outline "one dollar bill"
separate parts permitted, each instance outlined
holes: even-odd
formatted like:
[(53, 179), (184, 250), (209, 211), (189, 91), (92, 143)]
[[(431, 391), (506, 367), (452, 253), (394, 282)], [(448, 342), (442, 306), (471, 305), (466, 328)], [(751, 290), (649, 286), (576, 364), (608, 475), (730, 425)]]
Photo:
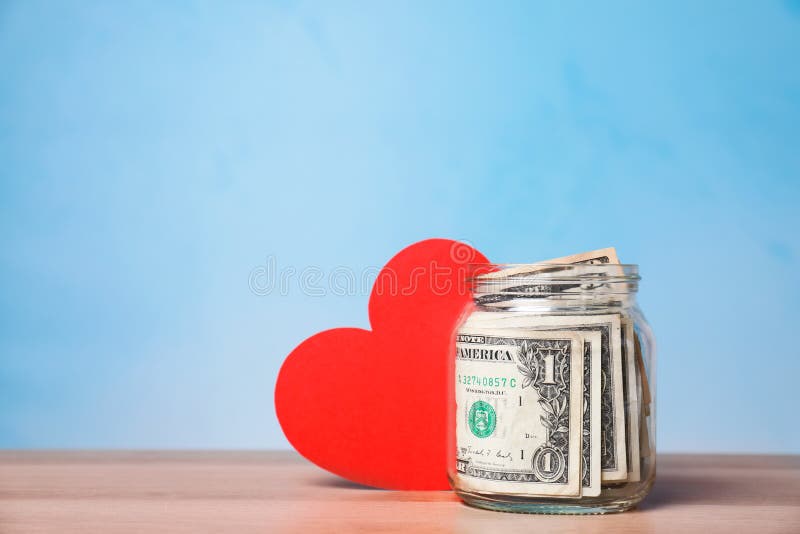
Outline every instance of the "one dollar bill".
[(457, 333), (455, 369), (457, 418), (456, 424), (457, 472), (460, 488), (470, 491), (523, 495), (580, 496), (582, 483), (582, 451), (584, 352), (583, 339), (578, 333), (566, 331), (533, 332), (517, 330), (472, 329), (463, 326)]

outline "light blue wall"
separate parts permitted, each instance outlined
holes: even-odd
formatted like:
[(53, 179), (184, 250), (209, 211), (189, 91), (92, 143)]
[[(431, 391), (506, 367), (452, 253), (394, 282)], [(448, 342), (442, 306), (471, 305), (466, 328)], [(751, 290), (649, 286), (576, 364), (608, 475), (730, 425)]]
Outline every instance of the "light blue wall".
[(366, 295), (313, 297), (291, 284), (287, 295), (256, 296), (248, 287), (250, 271), (274, 257), (278, 267), (350, 267), (356, 271), (385, 262), (398, 249), (421, 238), (438, 236), (467, 239), (497, 262), (524, 262), (615, 244), (624, 261), (640, 263), (644, 277), (640, 299), (659, 337), (659, 444), (663, 450), (800, 452), (798, 423), (800, 261), (800, 4), (796, 2), (533, 3), (329, 2), (318, 3), (50, 2), (18, 1), (0, 6), (0, 447), (288, 447), (274, 417), (272, 390), (281, 359), (306, 336), (333, 325), (366, 326)]

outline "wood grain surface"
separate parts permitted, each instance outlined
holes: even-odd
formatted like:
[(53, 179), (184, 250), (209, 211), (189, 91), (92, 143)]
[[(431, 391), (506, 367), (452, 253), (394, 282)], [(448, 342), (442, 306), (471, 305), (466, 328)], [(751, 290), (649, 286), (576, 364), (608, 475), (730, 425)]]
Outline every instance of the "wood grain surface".
[(121, 533), (156, 532), (192, 533), (207, 532), (263, 533), (348, 532), (445, 532), (490, 533), (544, 532), (563, 533), (693, 532), (714, 533), (800, 533), (800, 456), (659, 455), (656, 487), (636, 510), (608, 516), (542, 516), (491, 512), (466, 507), (450, 492), (393, 492), (360, 487), (325, 472), (291, 452), (91, 452), (0, 451), (0, 533)]

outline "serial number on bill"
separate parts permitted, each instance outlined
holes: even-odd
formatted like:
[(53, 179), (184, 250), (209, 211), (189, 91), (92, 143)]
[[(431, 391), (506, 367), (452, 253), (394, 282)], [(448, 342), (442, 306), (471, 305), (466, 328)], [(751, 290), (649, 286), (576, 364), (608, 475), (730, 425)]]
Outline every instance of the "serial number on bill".
[(457, 377), (458, 383), (462, 385), (467, 385), (493, 387), (506, 387), (515, 388), (517, 384), (517, 379), (515, 378), (478, 376), (474, 375), (463, 375), (459, 374)]

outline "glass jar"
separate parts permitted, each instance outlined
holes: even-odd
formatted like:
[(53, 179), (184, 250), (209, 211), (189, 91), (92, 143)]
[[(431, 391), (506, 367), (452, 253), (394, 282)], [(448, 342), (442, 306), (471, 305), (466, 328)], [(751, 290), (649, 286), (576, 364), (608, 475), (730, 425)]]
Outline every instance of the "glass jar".
[(465, 503), (487, 509), (515, 512), (592, 514), (625, 511), (640, 502), (653, 486), (655, 475), (655, 342), (649, 326), (637, 304), (636, 295), (640, 278), (637, 265), (603, 264), (474, 265), (467, 280), (474, 300), (454, 332), (454, 354), (450, 367), (451, 375), (448, 474), (452, 488)]

